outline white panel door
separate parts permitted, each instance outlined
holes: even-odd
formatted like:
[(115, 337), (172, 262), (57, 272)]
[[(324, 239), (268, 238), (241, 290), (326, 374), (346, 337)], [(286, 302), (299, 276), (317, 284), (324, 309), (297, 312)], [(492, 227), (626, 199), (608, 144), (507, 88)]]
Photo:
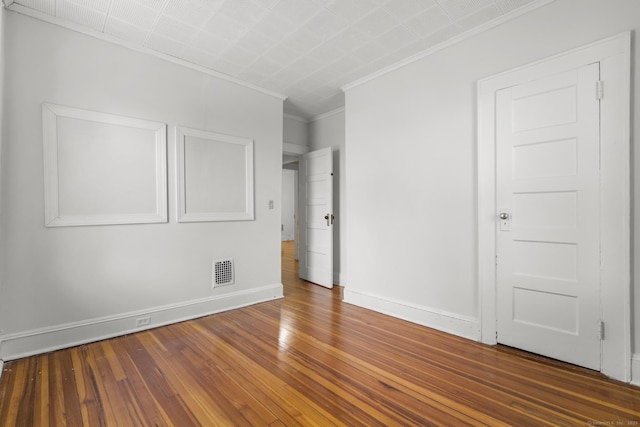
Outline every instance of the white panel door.
[(593, 369), (600, 370), (601, 358), (600, 327), (599, 155), (599, 102), (596, 95), (600, 64), (595, 64), (498, 91), (496, 95), (497, 163), (497, 320), (498, 342)]
[(299, 275), (303, 279), (329, 288), (333, 287), (333, 176), (332, 152), (331, 147), (304, 154), (299, 165), (300, 217), (300, 250)]

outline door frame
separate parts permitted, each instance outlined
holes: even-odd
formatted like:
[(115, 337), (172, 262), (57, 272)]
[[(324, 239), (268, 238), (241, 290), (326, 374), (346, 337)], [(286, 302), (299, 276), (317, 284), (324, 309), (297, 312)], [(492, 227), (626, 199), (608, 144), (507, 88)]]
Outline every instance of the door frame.
[[(283, 167), (285, 163), (297, 163), (295, 170), (299, 172), (299, 163), (301, 156), (310, 150), (307, 146), (300, 145), (293, 143), (285, 142), (283, 144)], [(299, 173), (296, 172), (295, 185), (294, 205), (295, 215), (294, 248), (294, 258), (297, 262), (299, 258), (299, 184)], [(285, 156), (289, 158), (287, 162), (284, 161)]]
[(478, 168), (478, 258), (479, 308), (482, 343), (497, 345), (496, 259), (497, 251), (496, 237), (497, 225), (496, 216), (497, 212), (496, 199), (495, 94), (498, 90), (595, 62), (600, 62), (600, 77), (604, 84), (604, 96), (601, 101), (600, 156), (601, 160), (600, 183), (600, 245), (601, 320), (605, 323), (605, 333), (601, 351), (601, 372), (613, 378), (627, 382), (631, 381), (631, 215), (630, 150), (631, 32), (621, 34), (478, 81), (478, 144), (477, 148)]

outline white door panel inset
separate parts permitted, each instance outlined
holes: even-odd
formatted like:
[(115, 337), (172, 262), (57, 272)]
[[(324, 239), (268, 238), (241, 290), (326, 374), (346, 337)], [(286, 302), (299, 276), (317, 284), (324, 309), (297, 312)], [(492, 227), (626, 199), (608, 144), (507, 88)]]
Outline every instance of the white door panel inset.
[[(542, 292), (529, 289), (514, 288), (514, 321), (540, 327), (571, 334), (576, 336), (578, 329), (578, 323), (575, 314), (577, 311), (577, 300), (575, 297), (547, 292)], [(549, 311), (556, 314), (553, 316), (548, 316)], [(544, 310), (538, 309), (544, 306)]]
[(321, 207), (327, 203), (327, 195), (324, 186), (326, 186), (326, 181), (312, 181), (307, 183), (307, 193), (309, 196), (308, 204), (314, 206), (319, 206)]
[(577, 164), (576, 139), (569, 139), (558, 141), (548, 141), (543, 143), (515, 146), (513, 150), (514, 174), (513, 178), (517, 180), (545, 177), (574, 176), (577, 171)]
[(513, 254), (513, 274), (525, 274), (530, 276), (556, 279), (567, 280), (575, 280), (577, 276), (577, 246), (572, 244), (541, 242), (530, 242), (514, 241), (512, 246)]
[(596, 330), (600, 317), (599, 283), (599, 172), (599, 102), (594, 93), (599, 76), (599, 63), (586, 66), (496, 92), (497, 207), (511, 212), (508, 227), (497, 227), (497, 326), (499, 342), (594, 369), (600, 369), (600, 341)]
[[(559, 192), (521, 193), (513, 195), (513, 215), (517, 218), (520, 225), (528, 227), (565, 228), (575, 229), (577, 226), (577, 194), (574, 190), (573, 192)], [(555, 206), (555, 210), (548, 209), (548, 206)]]
[(571, 293), (575, 288), (577, 283), (576, 280), (564, 280), (566, 279), (532, 276), (515, 273), (513, 276), (513, 282), (521, 289), (527, 289), (535, 291), (544, 292), (567, 295)]
[(575, 86), (562, 88), (548, 92), (513, 100), (513, 131), (516, 132), (573, 123), (576, 123), (577, 109), (575, 104), (576, 94), (576, 90)]

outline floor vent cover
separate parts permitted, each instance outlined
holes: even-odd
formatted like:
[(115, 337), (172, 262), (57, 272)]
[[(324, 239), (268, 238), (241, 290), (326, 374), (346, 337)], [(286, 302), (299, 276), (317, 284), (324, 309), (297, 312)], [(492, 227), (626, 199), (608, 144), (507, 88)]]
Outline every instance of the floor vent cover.
[(213, 280), (213, 287), (216, 287), (233, 284), (234, 282), (234, 276), (233, 261), (232, 257), (227, 259), (213, 260), (212, 270)]

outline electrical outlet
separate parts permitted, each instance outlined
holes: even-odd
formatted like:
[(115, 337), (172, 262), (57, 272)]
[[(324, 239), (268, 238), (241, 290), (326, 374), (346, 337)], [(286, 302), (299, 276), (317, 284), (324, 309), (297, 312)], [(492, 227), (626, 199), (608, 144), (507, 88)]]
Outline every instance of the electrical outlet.
[(143, 317), (136, 319), (136, 327), (141, 327), (146, 326), (150, 324), (150, 316), (146, 316), (148, 317)]

